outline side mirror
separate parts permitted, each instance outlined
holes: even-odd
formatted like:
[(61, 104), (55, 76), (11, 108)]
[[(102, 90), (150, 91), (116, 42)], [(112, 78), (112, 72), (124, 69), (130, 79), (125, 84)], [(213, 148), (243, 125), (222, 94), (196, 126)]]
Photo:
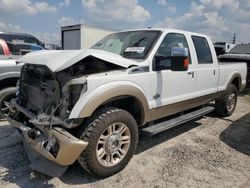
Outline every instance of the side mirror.
[(187, 48), (177, 47), (173, 47), (170, 52), (170, 56), (158, 54), (155, 55), (153, 63), (153, 70), (156, 71), (166, 70), (166, 69), (174, 71), (184, 71), (188, 70), (189, 62), (188, 57), (189, 55), (188, 50)]
[(177, 47), (173, 47), (171, 50), (171, 70), (174, 71), (184, 71), (188, 70), (189, 64), (188, 56), (189, 56), (188, 50), (187, 48)]
[(159, 54), (156, 54), (153, 61), (153, 70), (155, 71), (159, 71), (163, 70), (170, 69), (170, 64), (167, 66), (168, 65), (163, 65), (163, 63), (161, 62), (169, 60), (170, 63), (170, 59), (168, 56), (164, 56)]

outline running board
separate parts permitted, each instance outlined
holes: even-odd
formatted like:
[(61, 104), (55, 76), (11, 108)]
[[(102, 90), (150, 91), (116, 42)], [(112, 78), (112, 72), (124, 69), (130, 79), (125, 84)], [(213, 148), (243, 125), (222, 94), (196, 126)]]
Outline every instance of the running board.
[(183, 115), (181, 115), (175, 118), (162, 122), (161, 123), (150, 126), (143, 129), (142, 128), (142, 132), (148, 135), (154, 135), (166, 130), (167, 130), (171, 128), (184, 123), (192, 120), (202, 116), (211, 112), (214, 111), (214, 107), (208, 106), (188, 113)]

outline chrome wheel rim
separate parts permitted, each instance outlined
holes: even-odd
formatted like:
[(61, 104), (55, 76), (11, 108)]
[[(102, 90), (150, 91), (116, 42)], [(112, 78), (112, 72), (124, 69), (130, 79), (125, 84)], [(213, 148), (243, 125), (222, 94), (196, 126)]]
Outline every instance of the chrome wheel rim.
[(232, 111), (235, 105), (236, 101), (236, 94), (233, 92), (228, 95), (227, 106), (228, 111)]
[(126, 155), (129, 149), (131, 141), (131, 134), (129, 129), (125, 124), (121, 123), (113, 123), (106, 128), (101, 135), (97, 143), (96, 150), (96, 154), (98, 162), (103, 166), (108, 167), (114, 166), (115, 165), (119, 163)]

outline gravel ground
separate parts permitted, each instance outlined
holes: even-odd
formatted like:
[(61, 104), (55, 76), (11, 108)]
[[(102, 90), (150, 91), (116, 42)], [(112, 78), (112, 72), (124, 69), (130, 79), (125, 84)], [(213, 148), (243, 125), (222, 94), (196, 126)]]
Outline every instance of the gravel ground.
[(230, 117), (222, 119), (213, 114), (204, 117), (196, 121), (190, 122), (164, 132), (152, 137), (141, 137), (139, 141), (139, 145), (136, 153), (127, 167), (121, 172), (107, 179), (97, 179), (84, 172), (77, 163), (71, 166), (61, 178), (50, 178), (32, 170), (28, 167), (29, 163), (19, 136), (11, 126), (5, 121), (0, 122), (0, 187), (135, 187), (139, 188), (154, 187), (154, 188), (163, 187), (250, 187), (250, 94), (239, 97), (237, 108), (234, 114)]

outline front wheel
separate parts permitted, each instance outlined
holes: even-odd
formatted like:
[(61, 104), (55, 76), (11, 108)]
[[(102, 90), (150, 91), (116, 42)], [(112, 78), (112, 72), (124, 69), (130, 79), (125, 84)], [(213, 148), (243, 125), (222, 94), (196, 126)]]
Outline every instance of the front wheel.
[(11, 100), (14, 98), (15, 98), (16, 88), (14, 87), (8, 87), (10, 88), (6, 88), (0, 91), (0, 118), (3, 118), (7, 116), (9, 112), (9, 110), (8, 105), (9, 105)]
[(237, 87), (236, 89), (235, 85), (230, 84), (223, 97), (221, 100), (217, 100), (215, 104), (215, 109), (217, 113), (218, 114), (224, 117), (230, 116), (234, 112), (237, 102)]
[(115, 108), (103, 108), (90, 118), (89, 123), (86, 129), (80, 133), (80, 139), (88, 142), (88, 146), (82, 153), (78, 159), (78, 161), (82, 167), (90, 173), (97, 176), (102, 177), (107, 177), (112, 175), (122, 170), (128, 163), (132, 157), (137, 145), (138, 137), (138, 128), (135, 120), (133, 116), (129, 113), (121, 109)]

